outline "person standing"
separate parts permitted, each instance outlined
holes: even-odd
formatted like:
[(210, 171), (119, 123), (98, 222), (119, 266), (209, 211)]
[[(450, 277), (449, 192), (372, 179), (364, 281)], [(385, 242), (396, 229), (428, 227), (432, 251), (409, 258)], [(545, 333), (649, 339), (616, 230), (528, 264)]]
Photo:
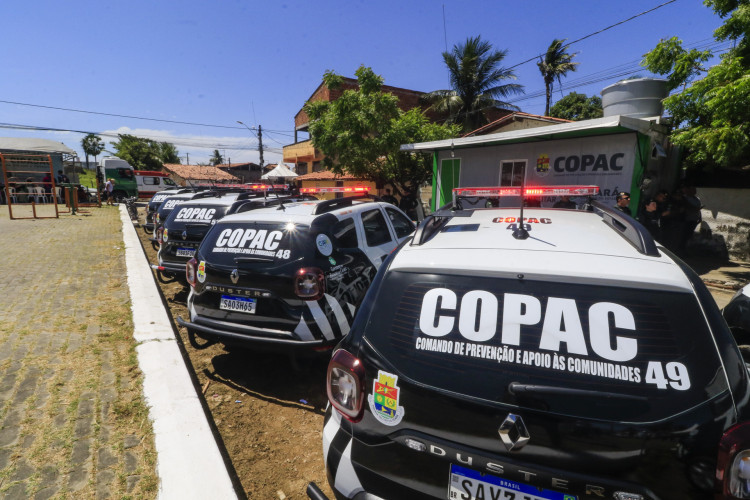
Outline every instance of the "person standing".
[(64, 174), (63, 170), (58, 170), (58, 173), (56, 181), (58, 184), (69, 183), (70, 183), (69, 178)]
[(677, 246), (677, 254), (685, 254), (686, 248), (688, 242), (694, 233), (695, 229), (702, 220), (701, 210), (703, 205), (696, 193), (696, 188), (689, 185), (684, 185), (679, 188), (683, 196), (684, 218)]
[(619, 192), (616, 197), (616, 204), (615, 208), (628, 215), (632, 217), (632, 214), (629, 207), (630, 199), (630, 193), (626, 192)]
[(382, 200), (393, 205), (398, 205), (397, 199), (391, 194), (391, 190), (388, 188), (385, 189), (385, 193), (381, 198)]
[(553, 204), (553, 208), (560, 209), (577, 209), (576, 203), (571, 200), (569, 196), (562, 195), (560, 199)]
[(110, 178), (107, 182), (105, 186), (105, 190), (107, 198), (107, 205), (113, 205), (113, 199), (114, 183), (115, 183), (114, 179)]

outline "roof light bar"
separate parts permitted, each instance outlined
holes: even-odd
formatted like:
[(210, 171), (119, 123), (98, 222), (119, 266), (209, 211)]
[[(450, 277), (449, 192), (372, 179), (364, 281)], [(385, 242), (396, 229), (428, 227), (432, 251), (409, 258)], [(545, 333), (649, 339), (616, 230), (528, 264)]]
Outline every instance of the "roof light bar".
[(459, 187), (453, 189), (454, 196), (496, 196), (500, 197), (505, 196), (522, 196), (526, 197), (547, 196), (590, 196), (599, 194), (599, 186), (585, 185), (578, 186), (571, 185), (567, 186), (550, 186), (528, 187), (522, 189), (521, 187)]
[(369, 191), (370, 187), (366, 186), (355, 186), (351, 187), (309, 187), (300, 189), (300, 193), (305, 194), (328, 193), (365, 193)]
[(280, 189), (285, 189), (289, 186), (282, 184), (275, 184), (271, 185), (267, 184), (198, 184), (197, 187), (225, 188), (230, 189), (246, 189), (257, 190)]

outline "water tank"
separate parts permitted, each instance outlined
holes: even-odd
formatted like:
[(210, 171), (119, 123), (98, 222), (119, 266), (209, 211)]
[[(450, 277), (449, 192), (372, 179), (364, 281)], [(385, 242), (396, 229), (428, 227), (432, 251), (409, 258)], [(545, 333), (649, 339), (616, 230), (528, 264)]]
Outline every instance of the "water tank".
[(623, 115), (640, 118), (661, 116), (663, 111), (662, 101), (668, 94), (666, 80), (651, 78), (640, 78), (621, 81), (606, 87), (601, 92), (604, 117), (619, 115)]

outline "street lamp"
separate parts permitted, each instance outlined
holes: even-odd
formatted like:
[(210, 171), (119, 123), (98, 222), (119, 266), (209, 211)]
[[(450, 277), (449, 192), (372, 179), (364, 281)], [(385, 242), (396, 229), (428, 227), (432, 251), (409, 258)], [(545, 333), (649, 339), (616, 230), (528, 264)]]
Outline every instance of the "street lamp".
[[(261, 170), (264, 163), (263, 156), (262, 133), (262, 128), (260, 124), (257, 128), (258, 132), (257, 135), (259, 143), (258, 142), (259, 155), (259, 159)], [(242, 125), (250, 131), (254, 133), (254, 128), (250, 127), (241, 121), (237, 121), (237, 123)]]

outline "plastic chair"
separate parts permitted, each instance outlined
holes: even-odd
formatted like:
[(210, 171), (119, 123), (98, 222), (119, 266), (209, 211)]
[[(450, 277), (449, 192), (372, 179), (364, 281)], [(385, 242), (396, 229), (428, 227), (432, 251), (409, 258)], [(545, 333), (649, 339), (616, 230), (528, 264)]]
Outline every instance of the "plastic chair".
[(62, 188), (58, 186), (55, 186), (55, 190), (56, 198), (58, 203), (61, 204), (63, 203), (62, 194)]
[(43, 187), (38, 186), (34, 186), (35, 198), (38, 203), (41, 198), (42, 203), (46, 203), (48, 202), (48, 198), (46, 193)]
[(8, 191), (10, 196), (10, 200), (14, 203), (18, 203), (16, 193), (16, 189), (13, 187), (8, 186)]

